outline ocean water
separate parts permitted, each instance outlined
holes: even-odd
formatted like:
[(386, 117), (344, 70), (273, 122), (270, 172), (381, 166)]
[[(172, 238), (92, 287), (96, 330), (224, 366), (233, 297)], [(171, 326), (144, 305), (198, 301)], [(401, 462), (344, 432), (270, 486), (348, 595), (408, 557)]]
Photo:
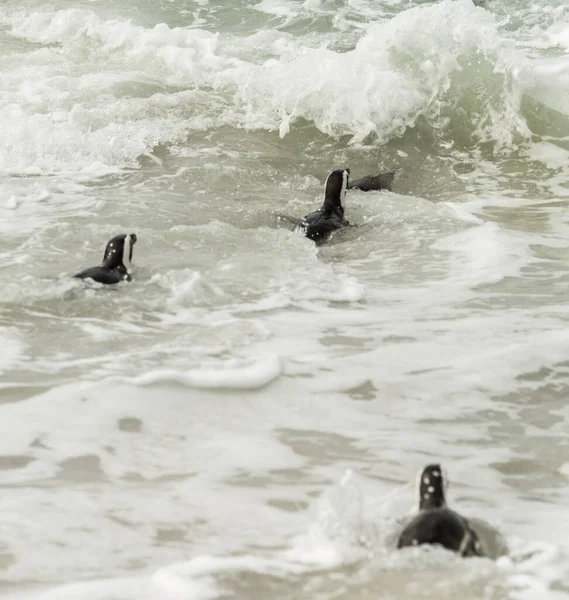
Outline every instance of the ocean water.
[[(4, 0), (0, 5), (0, 539), (0, 596), (7, 599), (48, 600), (362, 600), (435, 598), (538, 600), (569, 598), (569, 6), (561, 0), (439, 0), (78, 0)], [(414, 504), (415, 471), (435, 460), (444, 464), (450, 477), (449, 503), (475, 522), (491, 558), (462, 560), (440, 549), (394, 550), (396, 535)], [(392, 191), (347, 193), (347, 217), (357, 225), (319, 248), (296, 233), (278, 215), (302, 216), (318, 207), (327, 172), (349, 166), (353, 177), (395, 171)], [(107, 239), (120, 232), (136, 232), (133, 281), (104, 289), (69, 277), (100, 261)]]

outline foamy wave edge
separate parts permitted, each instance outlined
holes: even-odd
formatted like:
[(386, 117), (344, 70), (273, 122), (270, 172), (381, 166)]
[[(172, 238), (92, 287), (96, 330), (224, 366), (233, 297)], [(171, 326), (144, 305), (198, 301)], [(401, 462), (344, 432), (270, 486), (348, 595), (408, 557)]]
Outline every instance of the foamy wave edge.
[(261, 389), (279, 377), (282, 372), (282, 366), (280, 358), (276, 355), (269, 355), (261, 358), (245, 359), (231, 359), (217, 365), (184, 371), (169, 369), (157, 369), (140, 376), (126, 380), (130, 383), (140, 386), (145, 386), (165, 382), (174, 382), (191, 387), (205, 389), (225, 389), (250, 390)]

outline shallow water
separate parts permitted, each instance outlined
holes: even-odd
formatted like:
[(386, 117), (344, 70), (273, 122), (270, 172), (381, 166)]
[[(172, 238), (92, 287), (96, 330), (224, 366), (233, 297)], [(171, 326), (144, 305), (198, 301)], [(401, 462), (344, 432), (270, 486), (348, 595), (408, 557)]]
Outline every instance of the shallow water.
[[(239, 598), (343, 599), (392, 598), (534, 599), (569, 597), (568, 487), (569, 297), (569, 12), (563, 2), (488, 0), (479, 8), (469, 0), (431, 2), (274, 0), (211, 3), (207, 0), (41, 2), (6, 0), (0, 5), (0, 403), (4, 431), (0, 439), (0, 589), (4, 598), (113, 600)], [(441, 550), (394, 552), (396, 533), (414, 505), (413, 482), (417, 468), (438, 460), (449, 470), (451, 504), (474, 520), (493, 559), (461, 560)], [(394, 170), (393, 191), (347, 193), (347, 216), (357, 227), (340, 233), (320, 248), (293, 232), (279, 214), (302, 216), (318, 207), (327, 172), (349, 165), (353, 177)], [(120, 232), (136, 232), (133, 281), (105, 290), (69, 276), (100, 261), (106, 240)]]

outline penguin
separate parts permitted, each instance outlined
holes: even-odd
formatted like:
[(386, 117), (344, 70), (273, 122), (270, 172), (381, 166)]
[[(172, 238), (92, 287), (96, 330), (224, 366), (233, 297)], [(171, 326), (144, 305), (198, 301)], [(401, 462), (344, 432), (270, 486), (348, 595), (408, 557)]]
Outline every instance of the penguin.
[(419, 513), (408, 523), (399, 536), (397, 548), (427, 544), (439, 545), (458, 553), (461, 557), (482, 556), (486, 555), (477, 535), (470, 526), (467, 519), (447, 507), (446, 500), (447, 479), (444, 472), (439, 464), (429, 464), (420, 472), (417, 481), (417, 488)]
[(346, 192), (348, 188), (350, 170), (347, 168), (332, 171), (328, 176), (324, 185), (324, 201), (320, 209), (307, 215), (298, 222), (293, 229), (293, 231), (300, 231), (318, 244), (325, 242), (333, 231), (351, 225), (344, 217)]
[(115, 284), (124, 280), (131, 281), (131, 271), (130, 267), (133, 254), (133, 247), (137, 240), (137, 236), (133, 233), (128, 235), (123, 233), (114, 237), (107, 243), (101, 265), (89, 268), (74, 275), (75, 278), (85, 279), (89, 278), (97, 282), (105, 284)]

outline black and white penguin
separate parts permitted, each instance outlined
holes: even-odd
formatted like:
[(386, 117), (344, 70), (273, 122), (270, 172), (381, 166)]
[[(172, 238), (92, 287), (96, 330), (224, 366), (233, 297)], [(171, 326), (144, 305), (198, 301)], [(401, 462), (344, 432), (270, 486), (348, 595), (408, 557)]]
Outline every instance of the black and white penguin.
[(107, 243), (101, 266), (92, 267), (78, 273), (73, 277), (84, 279), (90, 278), (97, 282), (105, 284), (115, 284), (124, 280), (131, 281), (131, 271), (130, 267), (133, 255), (133, 247), (137, 240), (136, 234), (121, 234), (114, 237)]
[(427, 466), (419, 473), (417, 481), (418, 506), (419, 512), (406, 526), (399, 536), (397, 548), (427, 544), (439, 545), (456, 552), (462, 557), (477, 556), (486, 556), (477, 535), (471, 528), (465, 518), (447, 507), (446, 500), (447, 479), (444, 472), (439, 464), (432, 464)]
[(314, 212), (306, 216), (297, 223), (292, 231), (300, 230), (310, 239), (314, 241), (318, 244), (324, 242), (330, 235), (333, 231), (350, 225), (348, 221), (344, 218), (345, 206), (345, 198), (348, 187), (350, 169), (346, 168), (332, 171), (328, 176), (324, 185), (325, 190), (324, 201), (321, 208)]

